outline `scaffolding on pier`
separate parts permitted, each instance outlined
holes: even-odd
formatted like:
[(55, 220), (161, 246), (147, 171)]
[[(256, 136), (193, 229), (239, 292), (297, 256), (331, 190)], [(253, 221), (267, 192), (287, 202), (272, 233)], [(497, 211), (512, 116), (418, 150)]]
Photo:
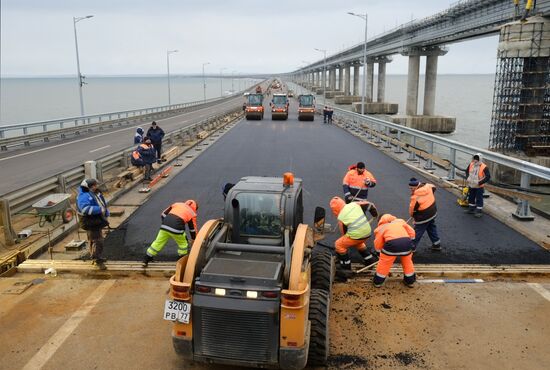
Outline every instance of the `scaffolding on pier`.
[(492, 118), (490, 134), (490, 149), (511, 154), (519, 154), (523, 153), (528, 156), (550, 156), (550, 22), (542, 17), (535, 17), (535, 20), (528, 22), (516, 22), (502, 27), (500, 39), (494, 93)]

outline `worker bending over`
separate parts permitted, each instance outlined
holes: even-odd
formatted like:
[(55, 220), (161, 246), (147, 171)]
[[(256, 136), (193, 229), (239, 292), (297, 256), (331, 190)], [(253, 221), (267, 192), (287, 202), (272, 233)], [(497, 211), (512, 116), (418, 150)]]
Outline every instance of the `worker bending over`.
[(365, 241), (371, 236), (371, 227), (365, 213), (370, 212), (373, 217), (377, 217), (378, 214), (375, 206), (367, 201), (359, 202), (354, 202), (346, 204), (342, 198), (334, 196), (330, 202), (330, 206), (333, 213), (338, 219), (338, 225), (342, 235), (335, 243), (335, 248), (339, 261), (339, 267), (345, 271), (351, 271), (351, 260), (348, 249), (355, 247), (363, 258), (363, 263), (367, 266), (373, 266), (376, 262), (376, 257), (370, 253), (366, 246)]
[(437, 211), (435, 196), (436, 187), (433, 184), (421, 183), (414, 177), (409, 180), (409, 186), (411, 193), (409, 208), (409, 214), (414, 220), (414, 229), (416, 235), (414, 241), (414, 249), (415, 251), (421, 239), (426, 230), (432, 243), (432, 251), (441, 251), (441, 243), (435, 222)]
[(402, 219), (398, 219), (394, 216), (390, 214), (386, 214), (381, 217), (377, 227), (374, 232), (375, 236), (374, 246), (376, 251), (380, 253), (379, 261), (373, 281), (374, 286), (378, 288), (382, 286), (396, 258), (400, 257), (404, 275), (404, 284), (412, 288), (416, 280), (416, 276), (412, 259), (414, 246), (412, 241), (415, 237), (415, 231)]
[(363, 162), (359, 162), (355, 165), (350, 166), (346, 174), (343, 179), (343, 185), (344, 197), (347, 204), (353, 201), (362, 201), (367, 200), (368, 193), (368, 189), (376, 186), (376, 178), (368, 171), (367, 171)]
[(185, 226), (187, 225), (190, 235), (192, 244), (196, 236), (197, 226), (197, 216), (198, 204), (193, 200), (188, 200), (184, 202), (176, 202), (162, 212), (162, 224), (155, 240), (147, 250), (143, 260), (143, 267), (147, 267), (148, 263), (152, 261), (155, 256), (162, 250), (171, 237), (178, 245), (178, 255), (182, 257), (188, 254), (188, 244), (185, 232)]

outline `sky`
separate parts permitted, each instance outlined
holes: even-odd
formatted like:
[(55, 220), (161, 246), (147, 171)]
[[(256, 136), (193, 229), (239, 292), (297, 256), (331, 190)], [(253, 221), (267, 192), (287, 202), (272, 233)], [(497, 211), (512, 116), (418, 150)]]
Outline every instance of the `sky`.
[[(318, 61), (322, 55), (313, 48), (327, 49), (331, 54), (361, 42), (364, 37), (364, 21), (346, 12), (369, 13), (368, 38), (372, 37), (413, 19), (420, 19), (445, 9), (457, 0), (280, 0), (274, 1), (250, 0), (0, 0), (0, 73), (1, 77), (76, 75), (76, 62), (73, 17), (95, 15), (77, 23), (81, 72), (87, 76), (100, 75), (166, 74), (166, 50), (178, 49), (178, 53), (170, 55), (170, 71), (174, 74), (201, 74), (203, 63), (211, 63), (205, 66), (206, 73), (217, 74), (225, 67), (224, 73), (281, 73), (293, 71), (309, 62)], [(444, 74), (495, 73), (498, 36), (485, 38), (449, 45), (449, 53), (439, 59), (438, 72)], [(394, 55), (394, 61), (387, 66), (387, 74), (407, 74), (407, 58)]]

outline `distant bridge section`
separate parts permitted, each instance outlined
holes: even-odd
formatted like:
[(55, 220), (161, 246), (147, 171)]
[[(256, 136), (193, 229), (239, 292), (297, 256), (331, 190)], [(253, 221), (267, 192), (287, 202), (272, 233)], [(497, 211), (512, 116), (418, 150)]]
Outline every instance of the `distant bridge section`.
[[(497, 0), (462, 0), (445, 10), (424, 19), (407, 23), (368, 41), (366, 47), (366, 61), (363, 61), (365, 43), (361, 43), (341, 52), (329, 56), (286, 75), (292, 80), (329, 99), (334, 99), (335, 104), (352, 105), (352, 111), (373, 114), (391, 114), (393, 122), (428, 132), (443, 133), (454, 132), (456, 125), (456, 118), (435, 114), (436, 88), (438, 58), (448, 52), (444, 45), (468, 39), (499, 33), (504, 25), (517, 22), (519, 29), (525, 30), (523, 36), (514, 34), (514, 40), (520, 37), (524, 43), (543, 45), (537, 48), (544, 48), (547, 31), (550, 21), (550, 0), (529, 1)], [(400, 54), (408, 58), (407, 97), (404, 115), (397, 115), (399, 105), (385, 101), (386, 64), (392, 61), (392, 54)], [(426, 58), (423, 107), (419, 112), (419, 83), (421, 58)], [(379, 66), (376, 96), (374, 90), (374, 77), (375, 65)], [(362, 64), (364, 80), (360, 97), (359, 92), (360, 70)], [(529, 16), (528, 20), (519, 20), (524, 16)], [(316, 49), (326, 54), (325, 50)]]
[[(367, 57), (375, 57), (403, 53), (408, 49), (438, 46), (498, 33), (502, 25), (519, 18), (512, 0), (469, 0), (460, 2), (446, 10), (426, 18), (404, 24), (397, 28), (380, 35), (367, 42)], [(326, 58), (327, 66), (336, 64), (351, 63), (362, 59), (364, 42)], [(532, 13), (550, 16), (550, 0), (538, 0)], [(316, 70), (323, 67), (323, 59), (298, 71), (305, 72)]]

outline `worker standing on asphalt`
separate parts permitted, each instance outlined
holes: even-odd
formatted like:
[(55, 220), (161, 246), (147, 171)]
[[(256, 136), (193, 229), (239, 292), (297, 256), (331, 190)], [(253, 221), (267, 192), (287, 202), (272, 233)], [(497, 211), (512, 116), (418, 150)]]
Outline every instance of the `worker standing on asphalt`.
[(383, 285), (396, 258), (400, 256), (400, 261), (403, 269), (404, 275), (403, 283), (409, 287), (413, 287), (416, 280), (416, 276), (412, 259), (414, 247), (413, 240), (415, 237), (415, 230), (404, 221), (390, 214), (386, 214), (381, 217), (377, 227), (374, 232), (375, 236), (374, 246), (376, 251), (380, 253), (379, 261), (373, 281), (374, 286), (378, 288)]
[(370, 253), (365, 243), (371, 234), (371, 229), (370, 224), (366, 216), (366, 212), (370, 212), (373, 217), (377, 217), (378, 214), (375, 206), (367, 201), (359, 202), (354, 202), (346, 204), (342, 198), (338, 197), (333, 197), (330, 202), (330, 206), (333, 213), (338, 219), (338, 225), (342, 236), (335, 241), (335, 250), (340, 263), (339, 266), (341, 270), (351, 272), (351, 258), (349, 252), (349, 248), (356, 248), (363, 258), (363, 263), (367, 266), (371, 266), (375, 264), (377, 259), (374, 255)]
[(482, 161), (481, 154), (478, 153), (474, 155), (472, 160), (465, 172), (469, 189), (468, 199), (469, 207), (465, 213), (474, 214), (476, 218), (482, 217), (484, 186), (490, 179), (490, 173), (488, 168)]
[(162, 224), (155, 240), (148, 249), (144, 257), (142, 266), (147, 267), (148, 263), (152, 261), (155, 256), (162, 250), (170, 238), (174, 240), (178, 246), (178, 255), (182, 257), (188, 254), (188, 243), (185, 231), (186, 224), (190, 233), (191, 245), (196, 237), (197, 229), (197, 216), (198, 204), (193, 200), (188, 200), (184, 202), (176, 202), (162, 212), (161, 216), (162, 220)]
[(346, 174), (343, 179), (343, 185), (344, 197), (347, 204), (353, 201), (362, 201), (367, 200), (368, 193), (368, 189), (376, 186), (376, 178), (368, 171), (367, 171), (363, 162), (359, 162), (355, 165), (350, 166)]
[(157, 162), (157, 163), (161, 164), (161, 156), (162, 140), (165, 134), (163, 130), (159, 127), (155, 121), (153, 121), (151, 126), (148, 130), (147, 133), (147, 137), (149, 137), (156, 152)]
[(414, 220), (414, 229), (416, 235), (414, 241), (414, 249), (415, 251), (421, 239), (426, 230), (432, 243), (432, 251), (441, 251), (441, 242), (439, 238), (435, 221), (437, 214), (436, 200), (434, 194), (437, 188), (432, 184), (422, 183), (414, 177), (409, 180), (409, 186), (411, 193), (409, 208), (409, 214)]
[(107, 219), (110, 215), (107, 206), (107, 202), (101, 193), (98, 188), (99, 185), (97, 180), (92, 178), (83, 180), (78, 190), (77, 201), (77, 208), (79, 216), (80, 227), (87, 232), (89, 252), (93, 263), (101, 269), (105, 269), (104, 264), (105, 260), (102, 256), (104, 241), (102, 229), (110, 225)]

